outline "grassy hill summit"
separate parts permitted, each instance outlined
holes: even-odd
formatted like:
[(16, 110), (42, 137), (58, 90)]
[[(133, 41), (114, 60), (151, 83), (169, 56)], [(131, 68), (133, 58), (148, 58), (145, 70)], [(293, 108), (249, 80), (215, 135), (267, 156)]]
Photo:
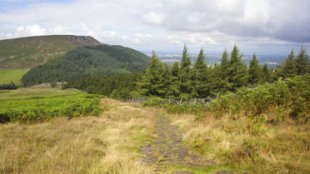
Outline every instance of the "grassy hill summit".
[(28, 68), (32, 68), (45, 63), (49, 60), (62, 56), (71, 50), (77, 47), (88, 46), (92, 46), (101, 45), (101, 43), (92, 37), (90, 36), (61, 35), (49, 35), (47, 36), (39, 36), (19, 38), (14, 39), (0, 40), (0, 69), (13, 69)]

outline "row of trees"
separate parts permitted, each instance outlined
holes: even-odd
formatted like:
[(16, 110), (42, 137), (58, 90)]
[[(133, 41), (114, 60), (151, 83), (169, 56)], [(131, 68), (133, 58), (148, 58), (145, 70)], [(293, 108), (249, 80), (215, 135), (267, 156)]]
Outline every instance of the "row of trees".
[(0, 90), (13, 90), (18, 88), (16, 84), (12, 82), (10, 83), (4, 84), (0, 84)]
[(273, 70), (269, 69), (266, 64), (261, 67), (255, 53), (248, 67), (242, 60), (242, 56), (237, 46), (235, 46), (229, 56), (226, 50), (225, 50), (222, 56), (220, 64), (217, 64), (209, 67), (205, 61), (205, 57), (203, 49), (201, 49), (196, 61), (192, 66), (190, 55), (189, 57), (187, 46), (185, 46), (183, 51), (181, 63), (177, 62), (171, 67), (159, 61), (159, 59), (154, 51), (149, 65), (141, 79), (137, 84), (137, 89), (142, 96), (157, 96), (167, 98), (179, 98), (183, 99), (196, 98), (205, 98), (209, 96), (214, 96), (227, 91), (234, 91), (239, 88), (245, 86), (255, 86), (266, 82), (270, 82), (279, 78), (280, 77), (290, 77), (301, 74), (310, 73), (309, 60), (304, 49), (302, 49), (297, 57), (292, 52), (284, 63)]
[(81, 79), (84, 83), (85, 76), (94, 76), (99, 77), (104, 75), (126, 73), (142, 71), (146, 68), (149, 60), (147, 56), (135, 50), (129, 48), (118, 46), (103, 45), (99, 45), (95, 47), (79, 47), (69, 52), (62, 57), (50, 60), (46, 63), (32, 69), (23, 76), (22, 81), (24, 86), (29, 86), (37, 84), (52, 82), (76, 81)]
[(298, 55), (296, 57), (293, 51), (291, 51), (284, 63), (280, 66), (279, 66), (275, 69), (275, 73), (276, 77), (280, 77), (287, 78), (292, 77), (297, 75), (301, 75), (305, 74), (310, 73), (310, 65), (309, 58), (306, 53), (305, 49), (301, 48), (301, 49)]

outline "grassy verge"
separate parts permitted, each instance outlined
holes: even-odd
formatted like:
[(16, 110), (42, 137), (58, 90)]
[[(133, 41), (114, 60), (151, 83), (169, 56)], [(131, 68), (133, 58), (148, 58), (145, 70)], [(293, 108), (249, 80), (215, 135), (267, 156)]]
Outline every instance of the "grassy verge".
[(21, 81), (20, 81), (24, 74), (30, 70), (28, 69), (0, 69), (0, 84), (16, 83), (14, 84), (19, 85), (20, 85)]
[(127, 173), (128, 174), (139, 174), (154, 173), (155, 168), (144, 164), (141, 159), (141, 155), (137, 150), (152, 136), (153, 112), (136, 106), (108, 99), (102, 99), (101, 104), (105, 106), (106, 110), (101, 113), (100, 117), (82, 117), (74, 118), (69, 121), (60, 117), (39, 123), (31, 124), (24, 124), (16, 122), (0, 125), (0, 173), (82, 173), (105, 174)]
[(35, 121), (42, 120), (53, 117), (63, 116), (70, 117), (68, 118), (84, 115), (91, 114), (98, 115), (100, 111), (99, 104), (99, 97), (97, 96), (84, 93), (77, 91), (66, 91), (55, 89), (21, 89), (14, 91), (1, 91), (0, 96), (0, 122), (18, 121)]
[(210, 114), (202, 120), (197, 121), (194, 115), (175, 115), (173, 118), (173, 123), (181, 127), (184, 132), (184, 140), (192, 149), (209, 158), (215, 160), (219, 163), (241, 171), (253, 173), (310, 173), (310, 153), (309, 149), (310, 141), (309, 124), (297, 125), (293, 122), (288, 122), (277, 125), (272, 125), (265, 122), (253, 122), (253, 120), (248, 118), (233, 119), (229, 116), (225, 116), (218, 118)]
[[(189, 109), (185, 110), (181, 108), (174, 112), (178, 114), (172, 117), (174, 123), (183, 129), (184, 133), (184, 140), (189, 147), (203, 155), (237, 171), (255, 173), (310, 173), (310, 132), (309, 134), (310, 124), (309, 120), (310, 116), (310, 76), (306, 75), (284, 80), (269, 84), (261, 85), (255, 88), (244, 88), (240, 89), (235, 93), (228, 93), (214, 100), (206, 107), (198, 109), (199, 113), (204, 113), (197, 118), (197, 114)], [(174, 105), (165, 108), (169, 110)]]

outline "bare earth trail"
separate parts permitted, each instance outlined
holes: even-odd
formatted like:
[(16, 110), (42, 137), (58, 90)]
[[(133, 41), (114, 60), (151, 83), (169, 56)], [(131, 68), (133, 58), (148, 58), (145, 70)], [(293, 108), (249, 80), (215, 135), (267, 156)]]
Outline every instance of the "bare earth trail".
[(193, 152), (187, 147), (182, 142), (182, 133), (178, 127), (171, 124), (169, 117), (164, 115), (158, 112), (155, 116), (155, 125), (156, 139), (150, 144), (140, 149), (145, 156), (144, 160), (146, 163), (153, 164), (157, 166), (156, 172), (159, 173), (187, 174), (198, 173), (226, 173), (226, 171), (221, 171), (219, 166), (214, 162), (206, 159), (198, 154)]

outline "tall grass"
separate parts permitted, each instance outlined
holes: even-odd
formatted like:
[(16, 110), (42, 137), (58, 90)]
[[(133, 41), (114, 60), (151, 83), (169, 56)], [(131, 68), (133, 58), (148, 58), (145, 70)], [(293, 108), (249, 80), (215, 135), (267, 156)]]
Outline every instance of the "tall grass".
[(252, 118), (242, 117), (236, 120), (228, 115), (224, 115), (219, 118), (210, 113), (207, 117), (197, 121), (194, 115), (189, 114), (176, 115), (172, 117), (173, 123), (178, 126), (184, 131), (184, 135), (183, 139), (189, 147), (208, 158), (216, 161), (220, 164), (225, 165), (229, 168), (235, 169), (237, 173), (288, 173), (310, 173), (310, 153), (309, 149), (310, 141), (309, 124), (296, 125), (294, 122), (283, 122), (277, 125), (269, 124), (265, 122), (255, 123)]
[(144, 137), (152, 137), (153, 119), (153, 111), (142, 109), (139, 107), (107, 99), (102, 99), (101, 104), (108, 108), (98, 117), (91, 116), (74, 118), (69, 121), (60, 117), (39, 123), (31, 124), (24, 124), (16, 122), (0, 125), (0, 173), (43, 173), (72, 173), (115, 174), (123, 173), (130, 174), (148, 174), (155, 173), (154, 167), (143, 163), (141, 154), (139, 149), (150, 140)]

